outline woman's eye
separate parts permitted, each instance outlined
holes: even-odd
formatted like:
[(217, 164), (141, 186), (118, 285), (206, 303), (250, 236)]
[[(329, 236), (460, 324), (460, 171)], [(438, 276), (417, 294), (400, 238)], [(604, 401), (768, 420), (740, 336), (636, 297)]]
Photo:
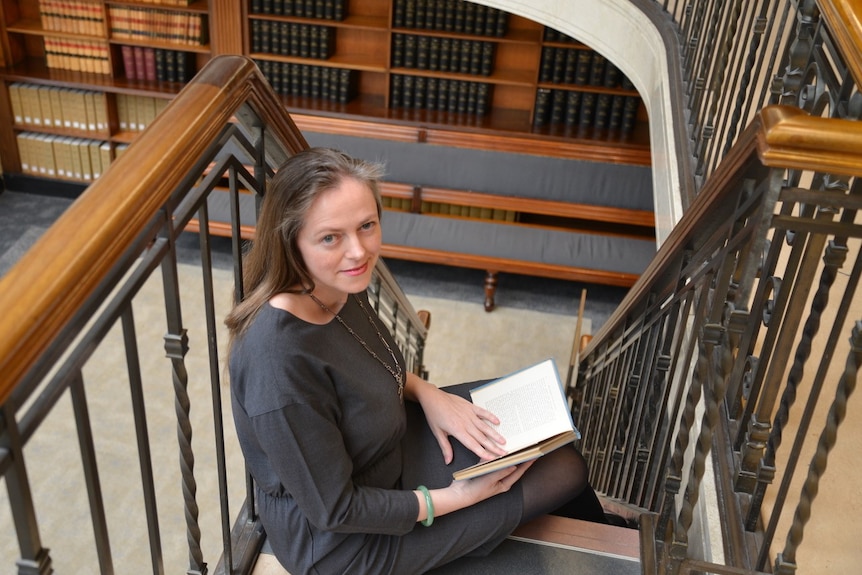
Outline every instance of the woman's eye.
[(333, 234), (329, 234), (327, 235), (326, 235), (321, 238), (321, 242), (325, 244), (331, 244), (335, 242), (337, 237)]
[(363, 230), (368, 230), (373, 229), (375, 225), (375, 221), (369, 221), (362, 225), (361, 228)]

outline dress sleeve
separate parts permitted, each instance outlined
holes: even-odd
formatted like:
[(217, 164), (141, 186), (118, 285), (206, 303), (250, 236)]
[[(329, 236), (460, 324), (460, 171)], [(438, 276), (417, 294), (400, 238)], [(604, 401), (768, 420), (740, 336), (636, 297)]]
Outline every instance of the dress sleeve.
[(253, 418), (253, 425), (260, 447), (268, 457), (272, 470), (311, 523), (320, 529), (346, 533), (356, 532), (401, 535), (414, 528), (419, 509), (415, 496), (411, 491), (357, 485), (353, 480), (354, 469), (337, 425), (323, 414), (307, 405), (292, 404), (261, 414)]

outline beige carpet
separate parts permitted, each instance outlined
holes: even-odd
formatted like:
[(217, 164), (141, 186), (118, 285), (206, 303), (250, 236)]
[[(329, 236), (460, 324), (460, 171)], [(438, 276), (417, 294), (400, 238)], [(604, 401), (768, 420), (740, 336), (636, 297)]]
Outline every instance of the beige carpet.
[[(574, 315), (556, 315), (502, 307), (487, 314), (479, 303), (467, 303), (441, 299), (410, 297), (417, 309), (428, 309), (433, 316), (424, 360), (432, 381), (438, 386), (499, 376), (550, 356), (556, 360), (564, 379), (576, 322)], [(83, 373), (106, 508), (115, 573), (151, 572), (137, 451), (121, 330), (115, 325)], [(43, 545), (50, 548), (56, 574), (86, 574), (99, 572), (70, 397), (66, 392), (49, 418), (25, 448), (27, 471), (32, 485)], [(189, 567), (173, 387), (169, 362), (165, 359), (163, 337), (166, 328), (159, 272), (145, 286), (133, 305), (140, 353), (165, 569), (170, 572), (183, 572)], [(190, 349), (187, 358), (197, 493), (204, 559), (213, 570), (221, 552), (213, 425), (200, 272), (191, 266), (180, 266), (183, 315), (188, 331)], [(225, 412), (231, 516), (235, 515), (245, 491), (242, 459), (233, 436), (229, 403)], [(0, 573), (12, 573), (19, 554), (7, 497), (0, 497)], [(222, 319), (230, 301), (230, 272), (217, 270), (218, 317)], [(221, 346), (227, 341), (223, 328), (218, 339)], [(589, 322), (585, 320), (583, 330), (589, 334)], [(220, 387), (226, 397), (226, 383)]]

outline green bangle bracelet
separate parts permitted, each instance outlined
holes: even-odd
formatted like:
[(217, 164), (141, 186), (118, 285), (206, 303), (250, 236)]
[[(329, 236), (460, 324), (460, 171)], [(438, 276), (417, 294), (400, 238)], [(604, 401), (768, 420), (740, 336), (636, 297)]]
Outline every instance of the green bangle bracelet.
[(432, 499), (429, 490), (423, 485), (419, 485), (417, 488), (424, 496), (426, 504), (427, 518), (421, 521), (421, 524), (426, 527), (431, 526), (434, 520), (434, 508)]

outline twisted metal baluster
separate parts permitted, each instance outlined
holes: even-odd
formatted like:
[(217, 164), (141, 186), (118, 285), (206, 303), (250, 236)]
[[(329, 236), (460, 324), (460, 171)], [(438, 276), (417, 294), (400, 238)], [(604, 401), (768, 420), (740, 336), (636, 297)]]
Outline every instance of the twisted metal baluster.
[(788, 533), (785, 549), (776, 557), (774, 573), (778, 575), (796, 575), (796, 552), (803, 538), (804, 528), (810, 517), (812, 504), (818, 493), (820, 480), (827, 466), (829, 453), (835, 445), (838, 428), (845, 418), (848, 399), (855, 390), (857, 376), (862, 358), (862, 321), (856, 321), (850, 340), (851, 344), (844, 370), (836, 392), (836, 396), (830, 409), (825, 426), (822, 432), (806, 478), (792, 524)]

